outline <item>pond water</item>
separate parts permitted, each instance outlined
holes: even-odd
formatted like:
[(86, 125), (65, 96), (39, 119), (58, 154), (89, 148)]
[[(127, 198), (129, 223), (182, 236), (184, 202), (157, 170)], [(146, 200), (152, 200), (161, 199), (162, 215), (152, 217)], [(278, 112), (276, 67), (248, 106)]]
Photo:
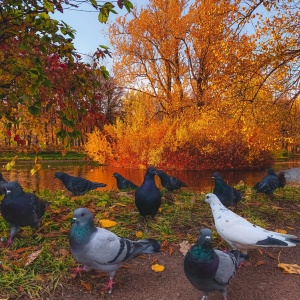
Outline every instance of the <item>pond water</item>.
[[(7, 181), (19, 181), (23, 188), (32, 190), (37, 192), (44, 189), (55, 190), (65, 189), (63, 185), (58, 179), (54, 179), (55, 172), (62, 171), (74, 176), (81, 176), (92, 181), (101, 182), (108, 185), (102, 190), (112, 190), (117, 189), (116, 181), (112, 174), (116, 171), (139, 186), (143, 181), (145, 170), (121, 168), (117, 168), (109, 166), (94, 166), (80, 161), (73, 161), (53, 162), (49, 161), (42, 164), (42, 168), (31, 177), (30, 170), (33, 166), (33, 162), (17, 162), (16, 166), (8, 172), (5, 168), (6, 163), (2, 163), (0, 170)], [(166, 170), (168, 174), (176, 177), (188, 185), (188, 189), (197, 192), (211, 192), (214, 186), (214, 182), (212, 176), (213, 171), (188, 171)], [(266, 175), (266, 170), (255, 170), (251, 171), (220, 171), (225, 181), (232, 185), (239, 183), (241, 179), (248, 185), (252, 186)], [(273, 165), (275, 172), (284, 171), (287, 179), (287, 184), (300, 184), (300, 160), (296, 159), (283, 162), (278, 162)], [(157, 185), (161, 187), (159, 178), (156, 176)]]

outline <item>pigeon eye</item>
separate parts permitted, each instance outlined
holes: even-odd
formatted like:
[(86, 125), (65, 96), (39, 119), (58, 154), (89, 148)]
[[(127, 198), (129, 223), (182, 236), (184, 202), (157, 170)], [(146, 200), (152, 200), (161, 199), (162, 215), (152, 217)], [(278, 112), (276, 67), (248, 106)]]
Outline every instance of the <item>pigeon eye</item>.
[(85, 216), (84, 215), (84, 213), (81, 213), (81, 217)]

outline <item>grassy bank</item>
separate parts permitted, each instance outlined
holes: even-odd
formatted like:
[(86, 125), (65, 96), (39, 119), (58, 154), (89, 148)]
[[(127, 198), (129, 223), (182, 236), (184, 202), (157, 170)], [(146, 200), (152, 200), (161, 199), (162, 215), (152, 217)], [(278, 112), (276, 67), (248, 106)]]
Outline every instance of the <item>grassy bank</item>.
[(66, 152), (65, 155), (62, 155), (62, 152), (40, 152), (36, 154), (37, 153), (25, 153), (23, 152), (19, 153), (15, 152), (11, 151), (13, 152), (1, 152), (0, 155), (0, 161), (11, 161), (17, 154), (17, 160), (22, 161), (30, 161), (34, 160), (37, 156), (41, 158), (43, 161), (52, 160), (50, 161), (57, 160), (82, 160), (86, 158), (86, 154), (85, 154), (81, 152), (69, 151), (71, 152)]
[[(209, 227), (214, 229), (212, 215), (209, 205), (204, 202), (205, 193), (198, 194), (185, 190), (175, 194), (172, 202), (165, 193), (161, 210), (157, 215), (155, 221), (149, 220), (146, 224), (141, 220), (134, 203), (134, 193), (120, 193), (116, 191), (107, 192), (95, 191), (83, 196), (71, 198), (62, 191), (52, 192), (45, 190), (38, 195), (42, 198), (46, 199), (52, 203), (44, 218), (42, 227), (37, 230), (24, 227), (11, 248), (5, 247), (9, 232), (9, 226), (0, 216), (0, 228), (1, 236), (5, 241), (0, 242), (0, 292), (1, 298), (18, 298), (25, 295), (35, 299), (40, 298), (46, 299), (52, 295), (60, 284), (70, 280), (71, 267), (77, 266), (69, 251), (68, 237), (73, 211), (79, 207), (87, 207), (94, 213), (96, 223), (100, 226), (99, 219), (105, 219), (114, 220), (118, 224), (108, 229), (123, 237), (133, 239), (143, 238), (155, 238), (173, 247), (184, 240), (194, 243), (201, 227)], [(239, 204), (237, 213), (258, 225), (274, 230), (279, 229), (284, 229), (292, 233), (294, 228), (299, 231), (299, 221), (300, 187), (287, 187), (275, 191), (275, 200), (270, 200), (266, 195), (256, 195), (250, 188), (244, 187), (245, 199)], [(215, 247), (228, 249), (228, 245), (214, 232)], [(36, 255), (34, 261), (32, 255)]]

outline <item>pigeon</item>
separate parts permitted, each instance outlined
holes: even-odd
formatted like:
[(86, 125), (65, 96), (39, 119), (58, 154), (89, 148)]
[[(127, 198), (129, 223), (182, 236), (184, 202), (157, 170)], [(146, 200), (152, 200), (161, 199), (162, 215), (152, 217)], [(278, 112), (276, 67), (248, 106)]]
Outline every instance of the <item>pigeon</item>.
[(279, 180), (279, 188), (283, 188), (286, 184), (286, 178), (284, 172), (280, 172), (277, 176)]
[(141, 216), (145, 218), (149, 214), (153, 220), (161, 204), (161, 195), (160, 191), (156, 185), (154, 178), (157, 172), (155, 167), (149, 167), (146, 172), (142, 185), (136, 189), (135, 198), (135, 203), (138, 210)]
[(216, 229), (220, 236), (235, 250), (245, 250), (263, 247), (289, 247), (296, 246), (300, 241), (296, 239), (297, 237), (293, 235), (280, 233), (267, 230), (263, 228), (251, 223), (245, 219), (226, 208), (221, 202), (215, 194), (210, 193), (205, 196), (205, 201), (210, 204), (214, 219)]
[(127, 179), (123, 177), (123, 176), (116, 172), (114, 172), (113, 175), (113, 177), (115, 177), (117, 182), (117, 186), (119, 190), (133, 190), (137, 188), (138, 186), (134, 184), (134, 183)]
[(162, 186), (165, 188), (169, 191), (173, 191), (181, 188), (182, 187), (186, 187), (187, 185), (183, 182), (176, 178), (172, 176), (170, 176), (161, 170), (157, 170), (157, 174), (160, 178)]
[(255, 186), (253, 187), (257, 192), (258, 193), (264, 193), (270, 196), (271, 197), (273, 197), (273, 194), (276, 189), (283, 185), (285, 185), (284, 180), (285, 180), (284, 173), (282, 177), (282, 175), (280, 175), (280, 181), (279, 178), (271, 167), (270, 169), (269, 167), (267, 175), (263, 177), (261, 181), (255, 184)]
[(135, 241), (120, 237), (110, 231), (95, 226), (92, 212), (86, 208), (77, 208), (74, 213), (73, 223), (69, 235), (69, 241), (72, 255), (76, 260), (84, 265), (83, 268), (76, 268), (75, 272), (88, 271), (91, 269), (98, 270), (109, 274), (109, 280), (107, 286), (104, 288), (110, 293), (112, 292), (113, 280), (115, 273), (122, 265), (126, 261), (141, 254), (152, 254), (160, 251), (160, 243), (154, 239), (143, 239)]
[(227, 288), (230, 280), (235, 274), (240, 266), (249, 256), (236, 250), (230, 251), (226, 251), (214, 250), (212, 244), (212, 230), (205, 228), (200, 230), (200, 235), (197, 241), (187, 253), (184, 259), (184, 271), (186, 276), (193, 286), (204, 293), (202, 300), (206, 300), (210, 292), (218, 291), (223, 293), (223, 299), (227, 300)]
[(6, 190), (7, 180), (4, 179), (2, 174), (0, 171), (0, 195), (4, 195), (6, 192)]
[(76, 196), (83, 195), (89, 191), (92, 190), (96, 189), (100, 187), (106, 187), (106, 184), (102, 183), (92, 182), (86, 179), (81, 177), (77, 177), (69, 175), (63, 172), (56, 172), (55, 174), (55, 178), (57, 178), (62, 181), (62, 182), (66, 188), (68, 190), (74, 194)]
[(12, 181), (7, 183), (6, 188), (6, 193), (1, 203), (1, 213), (4, 219), (9, 223), (10, 227), (10, 236), (7, 245), (8, 246), (12, 245), (13, 238), (20, 229), (20, 227), (30, 226), (31, 227), (36, 228), (40, 227), (41, 219), (50, 203), (48, 201), (40, 200), (36, 195), (32, 193), (24, 192), (22, 186), (16, 181)]
[(219, 199), (222, 203), (223, 205), (228, 206), (233, 206), (233, 205), (237, 206), (237, 204), (242, 198), (242, 193), (226, 183), (219, 172), (215, 172), (212, 176), (212, 177), (215, 181), (215, 186), (213, 192)]

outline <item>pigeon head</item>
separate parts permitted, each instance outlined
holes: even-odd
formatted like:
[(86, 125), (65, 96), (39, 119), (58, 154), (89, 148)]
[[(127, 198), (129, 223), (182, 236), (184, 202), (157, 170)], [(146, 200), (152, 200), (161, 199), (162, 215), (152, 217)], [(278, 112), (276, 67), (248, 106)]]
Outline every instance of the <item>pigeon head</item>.
[(147, 174), (156, 175), (157, 173), (157, 171), (155, 167), (152, 166), (148, 168), (146, 172)]
[(204, 228), (200, 230), (200, 235), (197, 241), (197, 245), (198, 244), (202, 246), (204, 245), (209, 247), (210, 249), (209, 245), (211, 244), (212, 238), (212, 232), (211, 230), (207, 228)]
[(75, 223), (79, 225), (84, 225), (88, 223), (90, 223), (94, 224), (93, 217), (93, 213), (92, 215), (91, 211), (86, 208), (79, 208), (74, 211), (73, 222), (71, 223)]
[(274, 172), (273, 168), (269, 168), (268, 171), (268, 175), (272, 175), (276, 176), (275, 172)]
[(200, 230), (200, 236), (202, 236), (206, 239), (211, 240), (212, 238), (212, 232), (211, 230), (207, 228), (204, 228)]
[(222, 178), (221, 174), (219, 172), (215, 172), (214, 174), (213, 172), (212, 178), (214, 179), (218, 179)]
[(11, 181), (6, 184), (6, 193), (8, 194), (12, 194), (17, 195), (21, 193), (23, 193), (23, 189), (21, 185), (16, 181)]
[(72, 246), (76, 247), (76, 245), (78, 245), (86, 243), (91, 237), (93, 233), (97, 230), (94, 224), (93, 215), (88, 209), (84, 208), (79, 208), (75, 210), (72, 222), (72, 225), (69, 237), (70, 242)]
[(221, 203), (219, 199), (216, 195), (212, 193), (207, 193), (209, 194), (206, 194), (205, 198), (205, 202), (209, 203), (210, 205), (213, 204), (221, 204)]
[(119, 178), (119, 173), (115, 172), (113, 173), (113, 177), (117, 178), (118, 176)]
[(54, 178), (56, 178), (61, 179), (64, 175), (64, 173), (62, 172), (56, 172)]
[(197, 241), (191, 249), (191, 255), (205, 260), (210, 259), (211, 259), (213, 255), (212, 236), (212, 232), (209, 228), (204, 228), (200, 230), (200, 235)]

